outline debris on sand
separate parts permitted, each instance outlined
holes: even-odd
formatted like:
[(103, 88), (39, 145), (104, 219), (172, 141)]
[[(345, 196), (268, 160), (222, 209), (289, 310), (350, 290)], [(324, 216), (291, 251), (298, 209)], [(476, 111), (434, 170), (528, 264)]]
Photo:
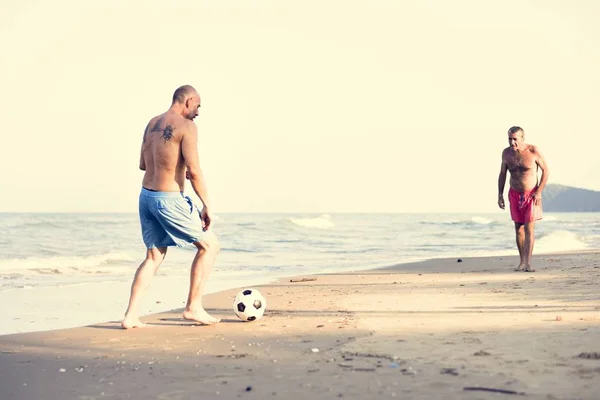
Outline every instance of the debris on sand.
[(591, 359), (600, 360), (600, 352), (582, 352), (576, 357), (586, 359)]
[(454, 376), (459, 375), (458, 370), (457, 372), (456, 368), (442, 368), (440, 372), (441, 374), (454, 375)]
[(478, 387), (464, 387), (463, 390), (468, 391), (482, 391), (499, 393), (515, 395), (526, 395), (526, 393), (522, 392), (517, 392), (512, 390), (498, 389), (494, 388)]
[(313, 277), (311, 278), (298, 278), (290, 279), (290, 282), (302, 282), (315, 281), (318, 279)]

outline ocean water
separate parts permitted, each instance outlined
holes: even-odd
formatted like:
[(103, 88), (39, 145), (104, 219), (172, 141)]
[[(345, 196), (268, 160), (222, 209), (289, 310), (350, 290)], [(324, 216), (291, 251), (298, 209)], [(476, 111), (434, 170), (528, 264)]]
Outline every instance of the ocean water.
[[(221, 250), (207, 289), (211, 292), (228, 288), (254, 285), (289, 276), (373, 268), (439, 257), (465, 257), (485, 255), (515, 255), (514, 229), (508, 213), (478, 214), (223, 214), (216, 217), (213, 228), (221, 243)], [(56, 214), (10, 213), (0, 215), (0, 322), (0, 334), (67, 327), (121, 318), (127, 302), (131, 280), (145, 253), (137, 214)], [(536, 227), (535, 254), (600, 248), (600, 213), (546, 213)], [(170, 248), (142, 312), (156, 312), (181, 307), (186, 296), (189, 267), (196, 248)]]

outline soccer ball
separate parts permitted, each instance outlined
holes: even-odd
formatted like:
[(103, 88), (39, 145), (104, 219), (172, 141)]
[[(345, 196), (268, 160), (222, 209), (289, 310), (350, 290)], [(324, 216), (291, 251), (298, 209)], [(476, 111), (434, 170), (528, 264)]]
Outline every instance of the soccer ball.
[(244, 321), (252, 321), (260, 319), (263, 315), (266, 308), (266, 300), (257, 289), (242, 289), (236, 296), (233, 303), (233, 309), (237, 316)]

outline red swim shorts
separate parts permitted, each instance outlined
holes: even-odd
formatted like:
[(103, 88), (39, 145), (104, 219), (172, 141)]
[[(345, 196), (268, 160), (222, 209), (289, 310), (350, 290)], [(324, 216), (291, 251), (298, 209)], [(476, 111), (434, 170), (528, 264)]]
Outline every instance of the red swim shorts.
[(537, 186), (529, 192), (519, 192), (510, 188), (508, 194), (510, 206), (511, 217), (514, 222), (524, 224), (524, 223), (536, 221), (542, 219), (542, 208), (541, 203), (539, 206), (535, 206), (531, 195), (537, 190)]

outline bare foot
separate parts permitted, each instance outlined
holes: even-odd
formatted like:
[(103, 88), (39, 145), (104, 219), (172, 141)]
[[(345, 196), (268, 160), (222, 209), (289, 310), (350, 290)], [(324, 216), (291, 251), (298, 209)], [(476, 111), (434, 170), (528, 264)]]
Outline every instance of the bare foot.
[(520, 263), (518, 267), (514, 270), (517, 271), (525, 271), (526, 267), (525, 269), (526, 265), (524, 263)]
[(525, 272), (535, 272), (535, 269), (533, 267), (529, 266), (528, 266), (522, 270)]
[(210, 315), (203, 309), (198, 310), (194, 311), (186, 309), (182, 315), (184, 319), (197, 322), (208, 325), (218, 323), (222, 319), (214, 317)]
[(122, 328), (124, 329), (137, 328), (141, 328), (146, 326), (139, 318), (127, 317), (125, 317), (123, 321), (121, 323)]

